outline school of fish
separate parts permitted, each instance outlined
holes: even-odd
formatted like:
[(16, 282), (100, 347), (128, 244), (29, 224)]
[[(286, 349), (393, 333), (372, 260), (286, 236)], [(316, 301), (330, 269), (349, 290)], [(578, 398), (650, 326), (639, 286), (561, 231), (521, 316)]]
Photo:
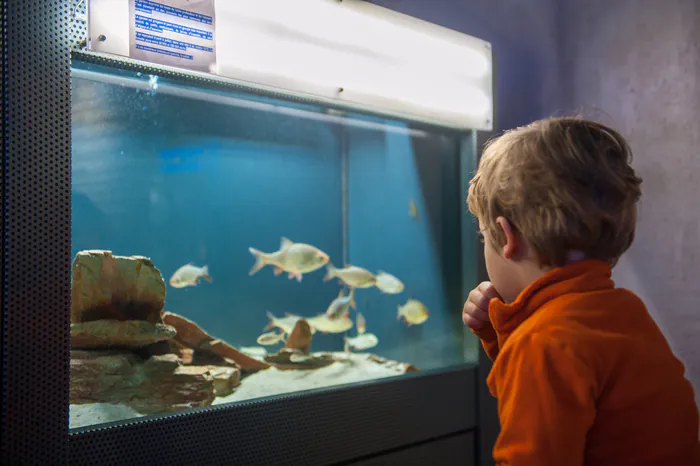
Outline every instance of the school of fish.
[[(332, 300), (324, 312), (308, 317), (288, 313), (281, 317), (275, 316), (271, 311), (266, 311), (268, 322), (257, 340), (258, 347), (246, 347), (241, 350), (254, 357), (264, 357), (268, 352), (262, 346), (284, 344), (299, 320), (304, 319), (309, 324), (312, 334), (319, 332), (326, 334), (346, 333), (355, 326), (357, 334), (353, 337), (344, 336), (344, 351), (365, 351), (378, 345), (379, 341), (378, 337), (372, 333), (367, 332), (367, 322), (364, 316), (356, 309), (355, 290), (375, 287), (383, 294), (401, 294), (405, 289), (405, 285), (398, 277), (379, 269), (375, 274), (362, 267), (347, 264), (341, 268), (335, 267), (326, 253), (313, 245), (295, 242), (282, 236), (279, 249), (273, 252), (265, 252), (250, 246), (249, 251), (254, 258), (254, 263), (249, 272), (250, 277), (254, 275), (266, 266), (270, 266), (275, 276), (286, 273), (289, 279), (295, 279), (300, 283), (305, 275), (326, 267), (326, 272), (323, 281), (327, 282), (336, 279), (342, 287), (336, 298)], [(174, 288), (196, 287), (203, 279), (211, 283), (213, 282), (207, 265), (200, 267), (191, 262), (178, 268), (168, 282)], [(429, 310), (421, 301), (411, 298), (402, 305), (398, 305), (397, 319), (401, 320), (408, 326), (423, 324), (429, 317)], [(416, 213), (415, 203), (411, 202), (411, 215)], [(355, 322), (350, 317), (350, 309), (355, 310)], [(349, 290), (346, 296), (344, 290), (345, 286)], [(296, 358), (305, 358), (302, 354)]]

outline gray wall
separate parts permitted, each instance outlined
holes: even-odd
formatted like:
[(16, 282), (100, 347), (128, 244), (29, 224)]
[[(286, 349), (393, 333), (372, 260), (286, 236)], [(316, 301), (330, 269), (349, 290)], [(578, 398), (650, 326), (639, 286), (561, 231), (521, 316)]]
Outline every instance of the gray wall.
[(700, 153), (700, 0), (534, 0), (377, 0), (373, 3), (491, 41), (495, 60), (496, 130), (510, 128), (540, 117), (579, 111), (619, 128), (630, 140), (635, 156), (634, 165), (644, 180), (637, 238), (632, 248), (615, 269), (614, 277), (619, 285), (630, 288), (643, 298), (677, 354), (684, 362), (700, 398)]
[(700, 397), (700, 153), (700, 0), (569, 0), (563, 15), (560, 69), (566, 97), (562, 107), (579, 109), (619, 128), (630, 140), (635, 157), (634, 166), (644, 181), (637, 237), (633, 246), (615, 269), (614, 277), (618, 285), (630, 288), (643, 298), (677, 354), (686, 364), (688, 377), (695, 383), (696, 399)]

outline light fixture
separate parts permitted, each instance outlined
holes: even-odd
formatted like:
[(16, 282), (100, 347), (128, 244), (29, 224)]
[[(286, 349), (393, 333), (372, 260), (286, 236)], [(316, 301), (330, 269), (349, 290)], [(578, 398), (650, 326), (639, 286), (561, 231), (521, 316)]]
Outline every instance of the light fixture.
[[(461, 129), (492, 130), (492, 81), (491, 48), (488, 42), (359, 0), (220, 0), (215, 2), (216, 65), (211, 70), (218, 75), (257, 85), (279, 88), (291, 93), (314, 96), (319, 101), (341, 102), (346, 106), (372, 110), (389, 115), (427, 121)], [(127, 43), (121, 54), (128, 54), (128, 29), (122, 34)], [(93, 6), (90, 15), (91, 20), (97, 14)], [(106, 0), (91, 0), (96, 6)]]

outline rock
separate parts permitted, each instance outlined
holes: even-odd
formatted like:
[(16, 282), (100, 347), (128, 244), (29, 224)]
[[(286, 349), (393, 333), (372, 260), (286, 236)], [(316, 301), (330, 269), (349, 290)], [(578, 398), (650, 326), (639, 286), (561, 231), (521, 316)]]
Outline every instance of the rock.
[(143, 362), (142, 366), (145, 371), (149, 373), (166, 373), (174, 371), (180, 367), (181, 367), (181, 363), (176, 354), (167, 354), (165, 355), (157, 355), (149, 358)]
[(311, 328), (306, 320), (300, 318), (296, 323), (292, 331), (287, 340), (285, 348), (300, 351), (305, 354), (309, 354), (312, 337), (312, 333)]
[(210, 352), (226, 359), (234, 361), (241, 369), (243, 371), (249, 373), (256, 372), (270, 367), (270, 365), (260, 360), (251, 357), (239, 351), (232, 346), (218, 339), (214, 339), (204, 344), (203, 344), (200, 350)]
[(147, 359), (152, 356), (170, 354), (176, 354), (183, 365), (191, 365), (193, 362), (193, 358), (194, 350), (193, 350), (182, 345), (173, 339), (170, 339), (132, 350), (135, 354), (144, 359)]
[(171, 372), (156, 373), (146, 379), (145, 383), (141, 385), (141, 393), (147, 396), (137, 396), (129, 400), (126, 404), (144, 414), (152, 414), (207, 406), (211, 405), (215, 398), (214, 389), (214, 380), (210, 372), (198, 373), (189, 373), (184, 370), (187, 366), (181, 366)]
[(183, 364), (188, 365), (193, 364), (194, 356), (194, 350), (185, 346), (173, 339), (173, 340), (166, 341), (170, 348), (170, 352), (178, 355), (182, 361)]
[(420, 370), (411, 364), (407, 363), (397, 362), (399, 361), (388, 360), (379, 356), (373, 354), (368, 356), (368, 360), (380, 364), (384, 365), (390, 368), (394, 368), (401, 371), (405, 373), (416, 372), (420, 372)]
[(281, 370), (301, 370), (318, 369), (334, 363), (336, 359), (333, 355), (325, 353), (304, 354), (302, 351), (283, 348), (276, 354), (266, 356), (264, 360)]
[(214, 339), (199, 327), (196, 323), (180, 315), (169, 312), (164, 312), (162, 317), (165, 324), (173, 326), (177, 331), (177, 335), (176, 340), (183, 345), (190, 348), (195, 349), (199, 348), (202, 344)]
[[(71, 378), (70, 391), (70, 404), (101, 403), (118, 403), (126, 405), (144, 414), (158, 413), (211, 405), (215, 397), (215, 379), (210, 370), (200, 371), (183, 370), (177, 355), (173, 354), (153, 356), (145, 361), (129, 351), (75, 351), (71, 352), (70, 374)], [(235, 379), (235, 374), (228, 377)]]
[(234, 392), (235, 388), (239, 385), (241, 377), (239, 369), (232, 367), (208, 366), (182, 366), (179, 370), (180, 373), (197, 374), (208, 373), (214, 378), (214, 392), (216, 396), (227, 396)]
[(183, 317), (173, 313), (165, 312), (162, 317), (165, 323), (172, 326), (177, 330), (176, 341), (181, 344), (194, 350), (193, 364), (202, 364), (207, 361), (211, 365), (224, 365), (227, 360), (232, 362), (244, 372), (250, 373), (271, 367), (267, 363), (250, 357), (239, 351), (232, 346), (207, 334), (193, 322)]
[(203, 349), (193, 350), (193, 355), (191, 365), (204, 366), (222, 366), (240, 368), (240, 366), (232, 360), (218, 355), (206, 350), (206, 342)]
[(108, 401), (116, 403), (126, 401), (126, 397), (120, 395), (120, 386), (124, 386), (124, 380), (132, 378), (136, 371), (135, 367), (139, 362), (136, 356), (129, 352), (97, 351), (73, 351), (71, 352), (70, 369), (70, 403), (79, 404)]
[(111, 251), (95, 250), (79, 251), (74, 260), (72, 268), (71, 317), (73, 323), (79, 323), (105, 319), (124, 320), (142, 320), (152, 323), (161, 323), (161, 315), (165, 300), (166, 286), (161, 274), (149, 258), (138, 256), (113, 256)]
[(146, 346), (161, 341), (173, 338), (176, 334), (175, 328), (167, 325), (140, 320), (97, 320), (80, 323), (71, 323), (71, 347), (76, 348), (132, 347), (136, 348)]

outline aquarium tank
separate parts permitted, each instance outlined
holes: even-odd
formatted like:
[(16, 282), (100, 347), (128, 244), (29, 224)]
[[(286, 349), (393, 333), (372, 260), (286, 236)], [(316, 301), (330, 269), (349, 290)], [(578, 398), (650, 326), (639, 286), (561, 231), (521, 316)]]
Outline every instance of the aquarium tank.
[(369, 381), (416, 372), (438, 371), (478, 362), (478, 341), (460, 322), (465, 289), (476, 281), (476, 227), (464, 203), (468, 178), (474, 167), (474, 132), (394, 119), (367, 111), (344, 110), (279, 93), (275, 95), (172, 72), (159, 74), (155, 67), (121, 66), (116, 62), (75, 58), (72, 65), (72, 179), (71, 428)]

